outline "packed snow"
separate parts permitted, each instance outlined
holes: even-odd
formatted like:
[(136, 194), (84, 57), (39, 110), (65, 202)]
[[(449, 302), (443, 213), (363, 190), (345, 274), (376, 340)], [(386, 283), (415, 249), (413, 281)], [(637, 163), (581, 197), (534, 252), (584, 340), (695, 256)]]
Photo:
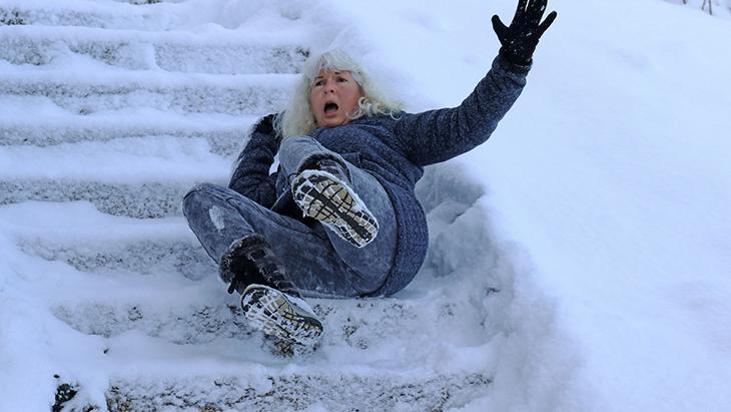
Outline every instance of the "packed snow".
[[(325, 318), (326, 335), (321, 347), (308, 357), (288, 359), (273, 356), (235, 311), (236, 298), (226, 294), (210, 261), (186, 227), (175, 200), (198, 180), (224, 183), (240, 138), (256, 117), (282, 106), (304, 51), (340, 47), (360, 58), (379, 83), (411, 111), (457, 105), (484, 75), (499, 47), (489, 20), (494, 13), (509, 22), (517, 0), (401, 1), (338, 2), (334, 1), (194, 0), (143, 5), (107, 0), (0, 0), (1, 10), (31, 10), (14, 16), (37, 25), (0, 26), (0, 39), (14, 39), (16, 46), (0, 45), (0, 347), (0, 410), (49, 410), (60, 382), (78, 385), (79, 394), (66, 404), (66, 410), (92, 405), (121, 409), (130, 405), (184, 410), (194, 408), (175, 395), (181, 393), (240, 409), (242, 392), (260, 400), (278, 390), (288, 406), (306, 410), (339, 410), (354, 397), (381, 394), (376, 400), (394, 410), (423, 410), (429, 405), (455, 411), (516, 410), (689, 410), (731, 410), (731, 244), (729, 140), (731, 4), (714, 1), (714, 16), (701, 9), (702, 1), (620, 0), (550, 1), (559, 17), (540, 42), (524, 93), (487, 143), (456, 159), (429, 169), (416, 189), (430, 220), (430, 247), (425, 264), (414, 282), (393, 298), (311, 302)], [(259, 56), (254, 62), (236, 54), (226, 61), (224, 45)], [(222, 377), (206, 386), (207, 376)]]

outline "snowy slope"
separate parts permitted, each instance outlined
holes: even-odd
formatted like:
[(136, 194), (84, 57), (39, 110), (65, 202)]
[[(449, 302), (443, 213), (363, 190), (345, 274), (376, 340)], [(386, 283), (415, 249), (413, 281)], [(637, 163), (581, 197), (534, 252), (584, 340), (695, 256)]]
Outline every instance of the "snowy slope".
[[(731, 303), (725, 298), (731, 291), (731, 220), (727, 212), (731, 201), (731, 145), (726, 137), (731, 129), (731, 85), (727, 82), (731, 61), (728, 49), (731, 21), (710, 18), (696, 11), (661, 3), (627, 1), (585, 1), (594, 18), (586, 19), (586, 10), (565, 7), (564, 24), (557, 27), (553, 38), (544, 44), (543, 60), (532, 77), (532, 87), (503, 130), (508, 137), (474, 154), (487, 166), (474, 171), (487, 180), (493, 194), (492, 207), (500, 210), (502, 228), (526, 248), (536, 269), (535, 276), (539, 288), (560, 302), (557, 308), (558, 326), (571, 332), (581, 363), (570, 386), (599, 409), (636, 410), (728, 410), (731, 404), (727, 383), (731, 377)], [(519, 111), (530, 117), (531, 122), (519, 121)], [(519, 179), (514, 178), (516, 165), (522, 165)]]
[(731, 272), (730, 168), (728, 158), (731, 57), (725, 52), (731, 28), (727, 16), (711, 17), (696, 9), (654, 0), (552, 0), (559, 17), (540, 45), (526, 91), (489, 142), (457, 160), (429, 169), (417, 188), (430, 222), (430, 249), (424, 267), (411, 286), (392, 299), (353, 301), (313, 300), (329, 331), (321, 348), (308, 358), (290, 360), (273, 357), (241, 320), (234, 299), (223, 292), (210, 263), (183, 222), (174, 199), (195, 181), (223, 181), (244, 133), (255, 117), (281, 104), (304, 50), (340, 46), (359, 56), (386, 89), (417, 110), (458, 104), (484, 74), (498, 47), (488, 19), (496, 12), (508, 20), (515, 8), (513, 0), (363, 2), (194, 0), (140, 6), (114, 1), (1, 0), (0, 17), (26, 25), (0, 26), (0, 119), (0, 321), (0, 410), (48, 410), (59, 383), (72, 383), (80, 392), (66, 407), (93, 405), (118, 410), (151, 408), (179, 410), (268, 409), (348, 410), (729, 410), (731, 401), (726, 389), (731, 373)]

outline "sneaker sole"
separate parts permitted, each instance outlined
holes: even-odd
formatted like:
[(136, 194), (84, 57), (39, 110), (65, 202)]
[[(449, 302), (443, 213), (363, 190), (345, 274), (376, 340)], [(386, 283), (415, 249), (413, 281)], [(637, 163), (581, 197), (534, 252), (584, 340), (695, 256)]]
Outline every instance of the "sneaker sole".
[(358, 248), (364, 247), (376, 238), (378, 231), (378, 223), (376, 219), (357, 195), (345, 184), (329, 173), (317, 170), (306, 170), (297, 176), (293, 184), (293, 196), (295, 201), (304, 214), (321, 222), (334, 231), (339, 237)]
[(303, 315), (296, 310), (282, 292), (272, 288), (260, 285), (249, 285), (242, 296), (241, 303), (244, 315), (252, 326), (262, 331), (265, 335), (272, 336), (286, 341), (305, 346), (313, 346), (318, 342), (323, 330), (322, 324), (317, 319)]

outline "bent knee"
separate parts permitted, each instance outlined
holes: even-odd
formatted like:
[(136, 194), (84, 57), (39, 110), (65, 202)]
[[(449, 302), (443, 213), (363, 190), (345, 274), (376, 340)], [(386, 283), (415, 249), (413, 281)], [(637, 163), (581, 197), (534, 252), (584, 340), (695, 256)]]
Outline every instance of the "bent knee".
[(216, 185), (212, 183), (198, 183), (191, 188), (184, 196), (184, 199), (196, 196), (212, 194), (220, 190), (220, 186)]
[(210, 183), (199, 183), (192, 187), (183, 197), (183, 211), (185, 212), (202, 204), (218, 196), (222, 188), (220, 186)]
[(282, 139), (279, 150), (282, 151), (299, 150), (297, 149), (302, 143), (306, 143), (314, 140), (311, 136), (297, 136), (290, 136)]

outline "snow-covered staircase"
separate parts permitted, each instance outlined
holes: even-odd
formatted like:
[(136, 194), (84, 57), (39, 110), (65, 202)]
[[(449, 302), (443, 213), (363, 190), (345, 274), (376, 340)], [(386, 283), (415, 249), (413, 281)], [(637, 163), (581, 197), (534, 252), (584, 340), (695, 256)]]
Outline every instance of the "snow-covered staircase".
[[(310, 47), (306, 22), (297, 21), (296, 14), (278, 16), (292, 26), (261, 35), (212, 23), (202, 11), (198, 21), (191, 17), (205, 2), (195, 1), (138, 5), (112, 1), (67, 0), (52, 2), (19, 0), (0, 2), (0, 227), (15, 251), (0, 269), (0, 291), (21, 298), (29, 311), (18, 310), (17, 322), (4, 325), (8, 334), (19, 342), (51, 342), (36, 377), (47, 398), (28, 402), (53, 405), (56, 388), (72, 388), (75, 396), (64, 395), (54, 401), (68, 410), (299, 410), (319, 406), (332, 410), (443, 410), (485, 395), (493, 378), (491, 340), (503, 330), (501, 313), (509, 300), (512, 271), (492, 249), (477, 200), (482, 196), (481, 186), (465, 181), (458, 169), (450, 165), (428, 170), (417, 191), (430, 217), (431, 247), (424, 268), (412, 285), (396, 298), (364, 300), (312, 300), (315, 309), (324, 319), (326, 334), (319, 349), (305, 358), (275, 357), (244, 322), (234, 296), (227, 295), (214, 266), (184, 222), (179, 206), (183, 193), (196, 182), (226, 183), (232, 158), (244, 143), (247, 130), (258, 116), (280, 108)], [(22, 323), (44, 326), (23, 332)]]

